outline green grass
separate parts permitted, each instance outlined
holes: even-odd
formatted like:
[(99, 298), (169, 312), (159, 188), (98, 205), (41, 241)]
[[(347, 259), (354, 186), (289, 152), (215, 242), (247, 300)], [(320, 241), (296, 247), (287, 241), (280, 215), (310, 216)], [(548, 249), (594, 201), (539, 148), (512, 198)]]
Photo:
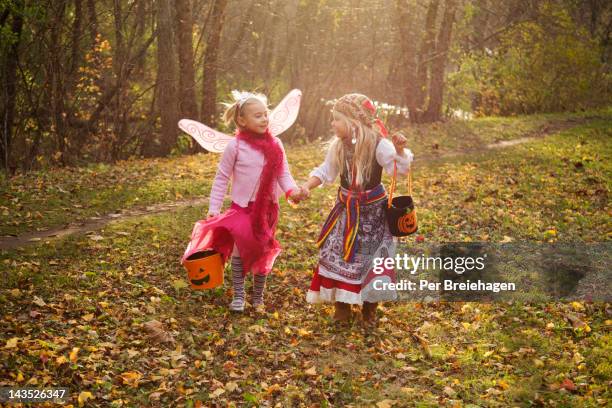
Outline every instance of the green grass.
[(612, 182), (612, 128), (610, 120), (599, 119), (561, 132), (545, 139), (498, 151), (451, 159), (436, 166), (420, 165), (414, 170), (414, 192), (416, 203), (421, 209), (419, 216), (422, 221), (422, 232), (436, 241), (487, 240), (498, 241), (505, 237), (542, 241), (556, 240), (596, 242), (612, 238), (609, 223), (610, 206), (609, 199)]
[(559, 126), (570, 127), (584, 123), (594, 118), (610, 119), (612, 112), (611, 107), (599, 110), (573, 113), (528, 115), (511, 117), (482, 117), (469, 121), (453, 120), (443, 123), (426, 124), (412, 126), (403, 130), (411, 142), (409, 147), (419, 156), (425, 155), (434, 157), (443, 154), (483, 148), (488, 144), (527, 137), (536, 137), (542, 133), (549, 133)]
[[(3, 329), (0, 333), (0, 379), (12, 384), (41, 386), (61, 385), (70, 387), (73, 405), (80, 391), (90, 391), (94, 396), (90, 406), (150, 406), (189, 405), (199, 399), (205, 406), (233, 401), (240, 406), (276, 405), (371, 406), (383, 400), (396, 400), (395, 406), (530, 406), (600, 406), (610, 399), (609, 382), (612, 378), (609, 354), (612, 349), (608, 305), (599, 303), (404, 303), (386, 304), (379, 331), (370, 335), (357, 330), (336, 330), (331, 323), (331, 307), (306, 305), (304, 296), (317, 255), (314, 241), (334, 199), (335, 187), (314, 189), (312, 199), (295, 210), (282, 203), (278, 237), (284, 247), (267, 286), (266, 302), (271, 312), (264, 320), (248, 313), (234, 316), (226, 309), (231, 298), (228, 270), (224, 287), (214, 291), (196, 292), (177, 284), (186, 274), (178, 263), (194, 223), (206, 209), (202, 206), (113, 222), (98, 232), (102, 241), (82, 234), (0, 253), (0, 275), (4, 283), (0, 291)], [(516, 239), (596, 242), (609, 240), (609, 204), (600, 197), (610, 194), (610, 120), (597, 119), (536, 142), (443, 163), (419, 163), (415, 170), (415, 195), (421, 233), (427, 242)], [(162, 162), (165, 170), (141, 171), (142, 183), (133, 175), (131, 186), (156, 190), (146, 200), (166, 197), (161, 192), (177, 183), (160, 187), (177, 166), (175, 159)], [(302, 178), (322, 157), (316, 145), (288, 151), (296, 178)], [(176, 339), (176, 345), (152, 345), (140, 324), (152, 319), (160, 320)], [(408, 334), (416, 329), (429, 340), (432, 355), (430, 360)], [(569, 313), (579, 313), (590, 330), (574, 330), (566, 318)], [(143, 376), (137, 387), (122, 383), (121, 374), (137, 371)], [(5, 348), (10, 338), (18, 338), (17, 348)], [(195, 167), (198, 156), (180, 159)], [(571, 380), (576, 390), (562, 389), (565, 380)], [(122, 170), (108, 167), (103, 174), (121, 174)], [(68, 360), (75, 347), (80, 348), (73, 363)], [(215, 398), (214, 391), (223, 385), (227, 390)]]
[(19, 175), (7, 180), (2, 180), (0, 191), (2, 202), (0, 206), (0, 234), (19, 234), (24, 232), (48, 228), (137, 206), (141, 206), (207, 195), (214, 177), (218, 156), (201, 154), (178, 158), (122, 161), (114, 165), (97, 164), (86, 167), (56, 169)]
[[(9, 179), (0, 177), (0, 235), (15, 234), (45, 229), (137, 206), (142, 206), (208, 195), (220, 155), (216, 154), (199, 155), (150, 160), (136, 159), (119, 162), (113, 165), (98, 164), (82, 167), (53, 169), (18, 175)], [(577, 124), (589, 117), (612, 118), (612, 111), (609, 109), (575, 114), (555, 114), (524, 116), (508, 118), (495, 117), (479, 118), (472, 121), (450, 121), (442, 124), (420, 125), (403, 129), (409, 140), (409, 146), (417, 157), (478, 148), (495, 141), (520, 138), (541, 128), (568, 121), (572, 124)], [(297, 179), (305, 179), (311, 169), (323, 159), (324, 151), (321, 143), (315, 142), (305, 146), (287, 146), (287, 153), (293, 173)]]

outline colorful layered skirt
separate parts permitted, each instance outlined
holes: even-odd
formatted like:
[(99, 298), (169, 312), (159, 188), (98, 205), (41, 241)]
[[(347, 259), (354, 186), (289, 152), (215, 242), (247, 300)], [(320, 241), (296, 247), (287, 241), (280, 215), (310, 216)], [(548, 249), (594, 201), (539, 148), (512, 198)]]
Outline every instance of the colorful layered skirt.
[[(389, 230), (385, 216), (386, 195), (383, 190), (384, 197), (370, 203), (363, 199), (357, 212), (359, 218), (356, 229), (355, 246), (350, 260), (346, 261), (346, 235), (347, 211), (340, 211), (336, 221), (329, 231), (322, 232), (326, 237), (320, 248), (318, 265), (314, 268), (314, 275), (306, 297), (309, 303), (338, 302), (357, 304), (395, 300), (397, 296), (396, 291), (387, 289), (386, 283), (396, 282), (395, 269), (384, 268), (384, 261), (375, 271), (374, 259), (379, 258), (394, 258), (396, 249), (394, 239)], [(349, 191), (341, 187), (335, 209), (345, 205), (344, 200)], [(373, 190), (360, 193), (364, 196), (372, 196)]]

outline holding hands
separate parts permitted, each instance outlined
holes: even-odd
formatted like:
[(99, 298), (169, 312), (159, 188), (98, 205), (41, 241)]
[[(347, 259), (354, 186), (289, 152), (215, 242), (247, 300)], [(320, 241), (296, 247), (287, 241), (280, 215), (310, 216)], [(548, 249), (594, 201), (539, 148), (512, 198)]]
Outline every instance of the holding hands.
[(289, 198), (290, 198), (292, 202), (297, 203), (298, 203), (308, 198), (310, 194), (309, 191), (302, 186), (297, 189), (291, 191), (291, 192), (288, 197)]

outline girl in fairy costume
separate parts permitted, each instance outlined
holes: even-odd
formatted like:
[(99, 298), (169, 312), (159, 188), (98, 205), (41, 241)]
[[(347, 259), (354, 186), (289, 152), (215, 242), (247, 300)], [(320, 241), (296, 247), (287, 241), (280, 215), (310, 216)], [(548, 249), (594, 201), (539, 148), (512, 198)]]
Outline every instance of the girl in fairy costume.
[[(219, 251), (225, 260), (232, 254), (231, 260), (233, 283), (233, 298), (229, 307), (231, 311), (243, 312), (245, 305), (245, 294), (244, 283), (245, 277), (250, 271), (254, 276), (252, 304), (256, 311), (264, 311), (263, 297), (266, 279), (281, 248), (275, 236), (279, 210), (278, 198), (281, 191), (295, 202), (299, 202), (303, 194), (291, 175), (281, 140), (270, 133), (267, 102), (265, 95), (233, 92), (235, 101), (228, 106), (224, 114), (224, 121), (237, 127), (236, 137), (228, 141), (221, 158), (211, 191), (208, 217), (201, 228), (201, 234), (207, 238), (199, 246)], [(221, 215), (222, 204), (230, 179), (232, 183), (231, 195), (232, 201), (231, 207)]]
[(340, 182), (336, 203), (322, 229), (317, 244), (320, 248), (319, 259), (307, 296), (308, 303), (330, 302), (335, 304), (334, 320), (342, 322), (350, 321), (352, 317), (351, 305), (362, 305), (363, 322), (367, 325), (375, 325), (377, 305), (380, 301), (394, 300), (397, 296), (396, 291), (375, 289), (374, 281), (395, 282), (396, 278), (394, 269), (386, 269), (380, 274), (373, 273), (373, 260), (377, 257), (395, 257), (395, 243), (387, 225), (385, 211), (387, 196), (381, 181), (382, 171), (392, 174), (395, 164), (399, 174), (407, 175), (413, 158), (412, 152), (404, 148), (407, 142), (404, 136), (397, 134), (388, 139), (386, 129), (376, 114), (376, 110), (370, 98), (360, 94), (349, 94), (338, 99), (333, 108), (333, 119), (331, 124), (336, 136), (329, 148), (324, 162), (310, 173), (310, 178), (302, 187), (304, 197), (308, 197), (310, 189), (323, 184), (332, 184), (339, 174)]

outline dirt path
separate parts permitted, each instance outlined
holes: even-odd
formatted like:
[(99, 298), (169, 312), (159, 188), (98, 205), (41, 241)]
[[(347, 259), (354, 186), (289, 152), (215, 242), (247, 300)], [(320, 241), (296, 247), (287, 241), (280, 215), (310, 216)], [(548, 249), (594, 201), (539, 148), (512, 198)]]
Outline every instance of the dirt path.
[(471, 148), (462, 148), (455, 151), (439, 153), (428, 153), (419, 155), (414, 162), (446, 160), (450, 158), (481, 153), (496, 149), (501, 149), (541, 139), (549, 135), (563, 131), (585, 123), (598, 117), (592, 117), (588, 117), (572, 119), (561, 121), (548, 123), (533, 131), (528, 133), (524, 136), (516, 139), (504, 140), (489, 144)]
[[(43, 231), (28, 232), (17, 236), (0, 236), (0, 250), (12, 249), (50, 239), (55, 239), (78, 233), (82, 233), (100, 229), (110, 222), (146, 215), (178, 210), (186, 207), (204, 204), (208, 201), (208, 197), (203, 197), (167, 203), (163, 203), (142, 207), (138, 207), (99, 217), (92, 217), (84, 221), (56, 227)], [(428, 154), (417, 156), (416, 162), (436, 160), (442, 160), (453, 157), (486, 152), (495, 149), (500, 149), (530, 142), (561, 131), (577, 126), (595, 118), (594, 116), (577, 119), (571, 119), (547, 124), (521, 138), (503, 141), (475, 148), (467, 148), (439, 154)]]
[(52, 228), (44, 231), (38, 231), (25, 233), (18, 236), (4, 236), (0, 237), (0, 249), (12, 249), (34, 243), (50, 239), (55, 239), (78, 233), (84, 233), (90, 231), (101, 229), (110, 222), (117, 221), (140, 216), (178, 210), (188, 207), (204, 204), (208, 201), (208, 197), (201, 197), (168, 203), (163, 203), (142, 207), (137, 207), (98, 217), (92, 217), (86, 220)]

